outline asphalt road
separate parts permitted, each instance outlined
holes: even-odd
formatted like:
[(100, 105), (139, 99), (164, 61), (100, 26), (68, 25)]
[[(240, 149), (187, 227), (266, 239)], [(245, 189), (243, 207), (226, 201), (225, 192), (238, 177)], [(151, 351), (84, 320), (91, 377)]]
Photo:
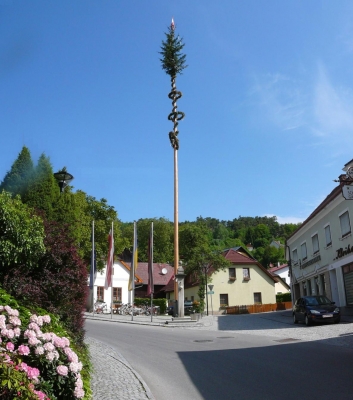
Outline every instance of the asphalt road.
[(156, 400), (181, 400), (188, 399), (223, 400), (244, 399), (255, 400), (312, 399), (329, 400), (336, 399), (343, 400), (352, 398), (353, 388), (352, 372), (353, 354), (352, 340), (353, 334), (353, 323), (313, 327), (294, 326), (289, 318), (278, 319), (278, 315), (270, 314), (259, 316), (227, 316), (215, 319), (211, 327), (192, 329), (184, 329), (134, 325), (97, 321), (86, 321), (87, 336), (95, 338), (114, 348), (122, 354), (147, 383)]

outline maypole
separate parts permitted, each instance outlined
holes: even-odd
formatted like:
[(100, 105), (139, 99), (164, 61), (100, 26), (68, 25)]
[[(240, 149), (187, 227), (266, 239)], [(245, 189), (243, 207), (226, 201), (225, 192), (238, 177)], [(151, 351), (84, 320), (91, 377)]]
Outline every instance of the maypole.
[[(161, 52), (162, 57), (160, 60), (162, 64), (162, 69), (171, 77), (171, 92), (167, 95), (172, 101), (172, 111), (168, 116), (168, 120), (173, 121), (173, 130), (169, 132), (169, 139), (174, 151), (174, 274), (177, 276), (179, 264), (179, 249), (178, 210), (178, 152), (179, 148), (178, 129), (178, 122), (184, 118), (185, 114), (182, 112), (177, 110), (177, 100), (181, 98), (182, 94), (176, 87), (176, 78), (177, 74), (181, 74), (183, 69), (185, 68), (186, 55), (182, 54), (181, 51), (184, 46), (182, 40), (179, 36), (175, 37), (175, 26), (173, 18), (171, 24), (166, 34), (166, 40), (162, 41)], [(184, 306), (184, 299), (178, 299), (178, 291), (179, 289), (177, 279), (175, 279), (174, 288), (175, 301), (180, 300), (179, 308), (181, 316), (183, 316)], [(174, 313), (178, 312), (174, 307)]]

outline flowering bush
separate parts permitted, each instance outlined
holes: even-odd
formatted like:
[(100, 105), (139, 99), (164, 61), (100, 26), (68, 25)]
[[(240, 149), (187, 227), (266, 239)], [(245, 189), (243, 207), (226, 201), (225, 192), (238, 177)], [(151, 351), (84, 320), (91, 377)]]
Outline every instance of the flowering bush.
[(38, 316), (34, 314), (30, 316), (29, 323), (25, 330), (20, 328), (22, 323), (19, 317), (19, 311), (7, 305), (0, 307), (0, 399), (11, 399), (15, 397), (26, 399), (54, 400), (59, 399), (80, 399), (84, 397), (83, 382), (81, 376), (82, 364), (79, 360), (77, 354), (71, 349), (69, 339), (57, 336), (54, 332), (42, 332), (43, 325), (51, 323), (50, 315)]

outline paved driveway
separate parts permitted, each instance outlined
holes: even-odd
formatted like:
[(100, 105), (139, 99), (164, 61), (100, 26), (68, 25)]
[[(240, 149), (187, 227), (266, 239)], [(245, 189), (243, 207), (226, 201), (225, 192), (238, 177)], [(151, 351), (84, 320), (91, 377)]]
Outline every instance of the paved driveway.
[(283, 341), (291, 339), (303, 341), (317, 341), (326, 342), (331, 345), (346, 346), (353, 348), (353, 317), (342, 317), (341, 323), (337, 324), (332, 323), (321, 325), (315, 325), (308, 327), (302, 323), (294, 324), (292, 320), (292, 310), (288, 311), (241, 315), (210, 316), (202, 318), (199, 324), (192, 329), (198, 329), (214, 331), (235, 332), (246, 335), (248, 334), (275, 337)]

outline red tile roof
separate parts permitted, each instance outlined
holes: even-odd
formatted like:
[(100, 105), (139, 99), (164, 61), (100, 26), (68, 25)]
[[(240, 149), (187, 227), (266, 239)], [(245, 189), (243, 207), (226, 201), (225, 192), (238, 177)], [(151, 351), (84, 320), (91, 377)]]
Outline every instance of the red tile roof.
[(255, 259), (253, 258), (240, 247), (235, 250), (236, 249), (229, 249), (222, 253), (225, 258), (229, 261), (234, 264), (252, 264), (257, 263)]
[(272, 273), (276, 272), (286, 267), (288, 267), (288, 265), (286, 264), (282, 264), (284, 265), (280, 265), (279, 267), (273, 267), (268, 269), (268, 271), (270, 271)]
[(247, 253), (245, 251), (242, 247), (239, 247), (235, 249), (230, 249), (226, 250), (223, 254), (224, 257), (233, 264), (253, 264), (257, 265), (260, 269), (274, 281), (276, 282), (276, 280), (274, 276), (255, 259)]
[[(160, 285), (164, 286), (168, 284), (174, 274), (174, 270), (172, 266), (168, 264), (157, 263), (153, 263), (153, 273), (154, 285)], [(136, 275), (138, 275), (141, 280), (143, 284), (148, 285), (148, 262), (139, 262), (136, 271)], [(131, 264), (125, 263), (129, 265)]]

